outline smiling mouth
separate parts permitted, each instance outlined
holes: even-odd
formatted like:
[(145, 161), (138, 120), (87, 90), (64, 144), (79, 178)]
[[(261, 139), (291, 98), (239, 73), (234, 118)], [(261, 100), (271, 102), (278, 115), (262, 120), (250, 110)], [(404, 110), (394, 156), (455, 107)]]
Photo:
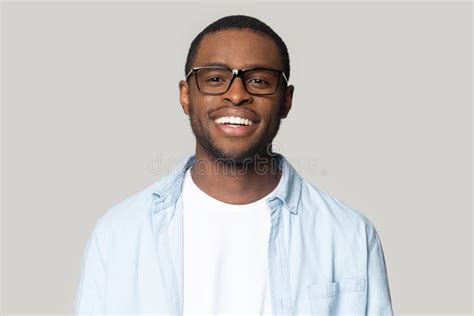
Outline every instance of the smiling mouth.
[(252, 121), (248, 119), (241, 118), (237, 119), (236, 117), (220, 117), (213, 120), (215, 126), (221, 135), (228, 137), (244, 137), (248, 136), (255, 130), (258, 123), (257, 121)]
[(241, 126), (251, 126), (255, 124), (256, 122), (246, 118), (235, 116), (223, 116), (221, 117), (215, 118), (214, 121), (218, 124), (236, 127)]

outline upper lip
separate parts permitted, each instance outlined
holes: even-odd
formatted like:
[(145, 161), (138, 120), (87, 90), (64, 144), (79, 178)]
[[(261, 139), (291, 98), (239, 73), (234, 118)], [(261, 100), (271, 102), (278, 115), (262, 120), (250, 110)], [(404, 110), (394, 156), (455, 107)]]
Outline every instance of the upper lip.
[(234, 110), (222, 110), (224, 111), (219, 111), (215, 113), (210, 116), (211, 119), (216, 120), (217, 118), (229, 116), (233, 116), (242, 118), (247, 119), (255, 123), (259, 122), (259, 120), (257, 116), (251, 112), (247, 111), (241, 111), (243, 110), (238, 111)]

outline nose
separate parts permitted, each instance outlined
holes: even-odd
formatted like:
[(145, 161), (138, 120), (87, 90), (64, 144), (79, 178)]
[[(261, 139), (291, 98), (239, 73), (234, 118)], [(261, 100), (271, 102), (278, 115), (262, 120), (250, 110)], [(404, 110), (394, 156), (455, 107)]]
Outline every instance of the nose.
[(236, 106), (244, 105), (250, 103), (252, 97), (246, 90), (243, 82), (241, 78), (240, 77), (236, 77), (230, 86), (226, 93), (223, 94), (223, 96), (224, 100), (229, 102)]

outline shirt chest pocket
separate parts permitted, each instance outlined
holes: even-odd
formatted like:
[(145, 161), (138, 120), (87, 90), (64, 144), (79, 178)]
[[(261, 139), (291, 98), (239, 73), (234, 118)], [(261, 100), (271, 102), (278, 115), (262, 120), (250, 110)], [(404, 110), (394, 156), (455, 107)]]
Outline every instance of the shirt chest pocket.
[(309, 298), (309, 308), (311, 313), (317, 315), (324, 315), (328, 316), (337, 315), (365, 315), (366, 303), (366, 279), (360, 278), (355, 278), (353, 279), (345, 279), (330, 283), (323, 283), (311, 284), (307, 286)]

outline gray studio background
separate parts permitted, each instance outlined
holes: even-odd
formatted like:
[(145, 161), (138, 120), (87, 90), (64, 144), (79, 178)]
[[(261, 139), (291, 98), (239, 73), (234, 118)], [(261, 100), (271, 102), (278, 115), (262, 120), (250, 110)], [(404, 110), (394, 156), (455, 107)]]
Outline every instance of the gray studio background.
[(289, 48), (292, 71), (290, 81), (296, 86), (292, 112), (283, 124), (275, 142), (279, 152), (284, 153), (306, 179), (350, 206), (363, 210), (378, 230), (384, 248), (395, 312), (399, 314), (440, 313), (470, 313), (472, 293), (471, 134), (472, 12), (470, 3), (388, 2), (242, 3), (74, 2), (11, 2), (2, 3), (2, 297), (4, 313), (71, 313), (80, 271), (80, 264), (86, 241), (96, 220), (112, 205), (141, 190), (169, 172), (176, 163), (194, 151), (194, 138), (178, 101), (178, 81), (183, 78), (185, 56), (192, 38), (209, 23), (224, 15), (241, 13), (261, 18), (282, 36)]

